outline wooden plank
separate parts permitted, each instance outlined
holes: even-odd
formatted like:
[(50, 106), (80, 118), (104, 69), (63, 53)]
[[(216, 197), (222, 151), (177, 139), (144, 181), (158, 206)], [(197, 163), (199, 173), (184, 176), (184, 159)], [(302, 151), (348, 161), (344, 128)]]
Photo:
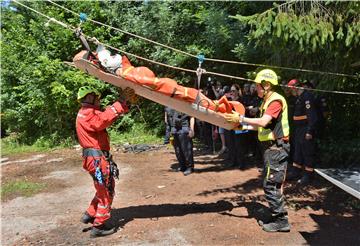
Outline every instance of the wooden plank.
[(169, 107), (186, 114), (194, 117), (198, 119), (229, 130), (236, 128), (236, 125), (226, 121), (222, 113), (213, 111), (201, 106), (177, 99), (176, 99), (155, 91), (150, 88), (128, 81), (120, 77), (110, 73), (106, 73), (91, 63), (87, 59), (83, 59), (86, 57), (87, 51), (82, 51), (76, 55), (73, 60), (76, 67), (87, 73), (96, 77), (101, 80), (116, 86), (123, 88), (129, 87), (135, 90), (136, 94), (143, 97), (155, 102)]

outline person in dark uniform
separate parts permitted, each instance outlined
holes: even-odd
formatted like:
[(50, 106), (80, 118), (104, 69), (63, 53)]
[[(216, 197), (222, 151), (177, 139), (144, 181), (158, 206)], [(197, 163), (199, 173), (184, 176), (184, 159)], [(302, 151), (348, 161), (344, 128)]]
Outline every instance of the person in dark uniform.
[(297, 178), (299, 184), (304, 185), (308, 184), (311, 180), (314, 172), (315, 152), (316, 145), (315, 143), (316, 131), (318, 123), (318, 114), (316, 106), (315, 96), (309, 91), (302, 88), (294, 88), (296, 87), (303, 86), (308, 82), (302, 83), (297, 80), (295, 84), (290, 81), (288, 85), (291, 89), (292, 94), (297, 97), (295, 104), (293, 117), (294, 131), (294, 143), (295, 147), (293, 159), (293, 167), (287, 178), (289, 180), (296, 180)]
[[(326, 127), (326, 122), (330, 114), (328, 104), (327, 106), (327, 101), (324, 95), (320, 94), (316, 94), (318, 95), (315, 95), (315, 101), (316, 107), (318, 114), (318, 119), (317, 134), (317, 138), (319, 139), (323, 139), (324, 135), (324, 131)], [(305, 86), (310, 88), (315, 89), (317, 85), (317, 83), (313, 80), (308, 83), (305, 84)]]
[(296, 100), (296, 96), (293, 95), (289, 86), (294, 86), (299, 81), (296, 79), (291, 79), (288, 84), (286, 80), (282, 81), (282, 85), (284, 86), (284, 90), (286, 98), (288, 105), (288, 114), (290, 130), (290, 140), (289, 138), (290, 144), (289, 163), (293, 163), (293, 158), (295, 150), (294, 137), (294, 132), (293, 117), (295, 104)]
[(190, 174), (194, 171), (193, 144), (192, 139), (194, 135), (194, 128), (195, 120), (194, 118), (170, 108), (166, 109), (167, 115), (166, 115), (171, 134), (172, 142), (179, 165), (178, 171), (181, 171), (186, 176)]
[(257, 92), (259, 97), (264, 99), (260, 109), (260, 117), (256, 118), (249, 118), (235, 112), (231, 114), (225, 114), (225, 118), (229, 122), (241, 124), (244, 130), (258, 130), (258, 138), (264, 148), (264, 179), (263, 186), (266, 200), (268, 201), (271, 214), (269, 221), (258, 221), (265, 232), (290, 232), (290, 225), (288, 221), (287, 212), (285, 208), (285, 198), (283, 194), (283, 188), (287, 166), (289, 149), (290, 147), (288, 142), (289, 132), (287, 104), (285, 98), (277, 92), (278, 88), (278, 78), (275, 72), (269, 69), (264, 69), (259, 72), (255, 79), (257, 86)]

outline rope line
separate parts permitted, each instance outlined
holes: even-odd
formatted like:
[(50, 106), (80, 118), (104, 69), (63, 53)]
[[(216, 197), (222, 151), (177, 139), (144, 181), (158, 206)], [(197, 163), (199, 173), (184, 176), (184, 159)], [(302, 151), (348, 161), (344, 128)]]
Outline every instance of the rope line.
[[(107, 47), (125, 54), (130, 55), (143, 60), (156, 64), (168, 67), (170, 68), (184, 71), (194, 73), (196, 74), (196, 70), (192, 70), (179, 67), (173, 66), (142, 57), (119, 49), (114, 47), (98, 41), (94, 42), (94, 38), (91, 38), (83, 34), (84, 36), (87, 40), (95, 43), (99, 43)], [(48, 16), (28, 6), (21, 3), (16, 0), (12, 1), (42, 16), (53, 22), (74, 32), (77, 30), (71, 26), (64, 23), (54, 18)], [(294, 87), (296, 88), (314, 91), (316, 91), (328, 93), (343, 94), (354, 95), (360, 95), (360, 93), (354, 92), (339, 91), (335, 91), (316, 89), (300, 87)], [(239, 80), (243, 80), (251, 82), (256, 82), (253, 80), (240, 77), (223, 74), (219, 73), (211, 72), (206, 71), (207, 74), (210, 74), (223, 77), (236, 79)], [(282, 87), (295, 88), (292, 86), (290, 87), (286, 85), (279, 85)]]
[(155, 61), (147, 58), (142, 57), (138, 55), (130, 53), (107, 44), (100, 42), (95, 42), (88, 36), (84, 34), (83, 34), (86, 38), (87, 40), (96, 44), (100, 44), (106, 47), (111, 49), (137, 58), (149, 62), (159, 65), (167, 67), (174, 69), (180, 70), (192, 73), (196, 73), (196, 70), (194, 70), (178, 67)]
[(75, 31), (75, 28), (62, 22), (48, 16), (30, 7), (19, 2), (15, 0), (12, 1), (34, 12), (48, 19), (49, 20), (48, 23), (52, 21), (57, 24), (69, 29), (73, 31)]
[[(143, 60), (159, 65), (167, 67), (178, 70), (181, 70), (187, 72), (196, 73), (196, 70), (193, 70), (174, 66), (166, 64), (159, 62), (130, 53), (107, 44), (100, 42), (99, 43), (106, 47), (110, 48), (117, 51), (137, 58)], [(13, 0), (14, 2), (19, 4), (41, 15), (46, 18), (50, 21), (54, 21), (54, 23), (58, 24), (75, 32), (75, 28), (73, 28), (66, 24), (53, 18), (46, 15), (34, 9), (15, 0)], [(248, 79), (236, 76), (234, 76), (218, 73), (210, 72), (206, 72), (204, 73), (216, 75), (222, 77), (231, 78), (240, 80), (249, 81), (253, 82), (253, 80)], [(84, 34), (82, 35), (89, 41), (96, 43), (88, 36)]]
[[(193, 73), (197, 74), (195, 73), (198, 71), (175, 66), (174, 66), (159, 62), (130, 53), (112, 46), (101, 42), (100, 41), (96, 42), (94, 42), (93, 38), (90, 38), (90, 37), (83, 34), (86, 38), (87, 40), (96, 44), (100, 44), (106, 47), (119, 52), (123, 53), (127, 55), (133, 56), (139, 59), (143, 60), (159, 65), (167, 67), (178, 70), (181, 70), (187, 72)], [(241, 77), (224, 74), (218, 73), (213, 72), (204, 70), (204, 74), (209, 74), (218, 76), (223, 77), (240, 80), (252, 82), (256, 82), (253, 80)]]
[(354, 92), (343, 91), (331, 90), (333, 91), (329, 90), (326, 90), (313, 88), (301, 87), (292, 86), (284, 85), (279, 85), (282, 87), (289, 88), (293, 89), (292, 88), (308, 90), (312, 91), (328, 93), (340, 94), (355, 95), (359, 95), (360, 97), (360, 93)]
[[(101, 42), (98, 42), (103, 45), (105, 45), (104, 46), (120, 52), (125, 54), (133, 56), (139, 59), (140, 59), (160, 65), (168, 67), (175, 69), (182, 70), (187, 72), (196, 73), (196, 71), (194, 70), (187, 69), (173, 66), (159, 62), (136, 55), (114, 47)], [(68, 25), (64, 23), (46, 15), (34, 9), (15, 0), (12, 1), (28, 9), (33, 11), (38, 14), (48, 19), (48, 20), (60, 25), (71, 30), (75, 32), (75, 28), (71, 27)], [(89, 41), (93, 42), (93, 40), (88, 36), (84, 34), (83, 34), (85, 38)]]
[[(163, 47), (191, 57), (196, 58), (198, 57), (190, 53), (177, 49), (167, 45), (163, 44), (135, 34), (129, 32), (112, 26), (106, 24), (89, 18), (86, 19), (89, 20), (89, 21), (98, 25), (104, 26), (109, 28), (126, 34), (143, 40), (149, 42)], [(46, 0), (49, 2), (77, 16), (79, 16), (81, 15), (69, 9), (50, 0)]]
[[(260, 64), (245, 62), (226, 60), (211, 58), (205, 58), (205, 60), (210, 61), (217, 62), (234, 64), (251, 66), (262, 67), (266, 67), (286, 70), (290, 70), (302, 72), (315, 73), (329, 75), (348, 77), (354, 78), (358, 78), (358, 76), (349, 74), (330, 72), (315, 70), (308, 69), (296, 68), (287, 67), (271, 65)], [(90, 22), (107, 27), (112, 29), (126, 34), (143, 40), (177, 52), (197, 59), (197, 56), (187, 52), (172, 47), (152, 40), (129, 32), (109, 25), (103, 23), (89, 18), (87, 18)], [(61, 8), (73, 14), (74, 15), (79, 16), (81, 15), (69, 9), (50, 0), (47, 0), (48, 2)], [(297, 1), (293, 1), (288, 3), (288, 2), (272, 8), (260, 14), (264, 14), (272, 9), (278, 8), (283, 5), (288, 4), (292, 4)]]
[(345, 74), (341, 73), (327, 72), (315, 70), (305, 69), (299, 68), (281, 67), (283, 66), (268, 65), (252, 63), (236, 61), (231, 61), (216, 59), (209, 58), (205, 58), (205, 60), (212, 61), (227, 63), (234, 64), (245, 65), (261, 67), (271, 68), (287, 70), (303, 72), (316, 73), (327, 75), (343, 76), (344, 77), (358, 78), (358, 76), (356, 75)]

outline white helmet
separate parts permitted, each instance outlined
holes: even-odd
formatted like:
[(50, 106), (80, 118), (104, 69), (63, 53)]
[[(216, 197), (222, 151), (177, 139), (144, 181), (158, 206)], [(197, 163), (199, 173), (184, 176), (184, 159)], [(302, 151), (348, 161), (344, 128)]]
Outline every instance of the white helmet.
[(96, 51), (98, 55), (99, 60), (101, 64), (101, 65), (109, 69), (115, 70), (121, 67), (122, 65), (122, 57), (118, 54), (111, 56), (111, 54), (109, 50), (105, 49), (105, 47), (101, 45), (99, 45)]

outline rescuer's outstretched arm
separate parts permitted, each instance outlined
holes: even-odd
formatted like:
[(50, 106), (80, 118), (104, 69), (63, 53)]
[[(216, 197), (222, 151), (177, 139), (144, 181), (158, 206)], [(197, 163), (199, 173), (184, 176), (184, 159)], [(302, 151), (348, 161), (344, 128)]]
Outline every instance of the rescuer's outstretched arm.
[(241, 115), (236, 112), (233, 111), (233, 113), (224, 115), (225, 119), (229, 122), (236, 123), (238, 123), (243, 126), (242, 127), (243, 130), (257, 130), (259, 126), (260, 127), (265, 127), (269, 124), (272, 119), (273, 118), (269, 115), (265, 114), (261, 117), (259, 118), (248, 118), (243, 116), (245, 115)]

